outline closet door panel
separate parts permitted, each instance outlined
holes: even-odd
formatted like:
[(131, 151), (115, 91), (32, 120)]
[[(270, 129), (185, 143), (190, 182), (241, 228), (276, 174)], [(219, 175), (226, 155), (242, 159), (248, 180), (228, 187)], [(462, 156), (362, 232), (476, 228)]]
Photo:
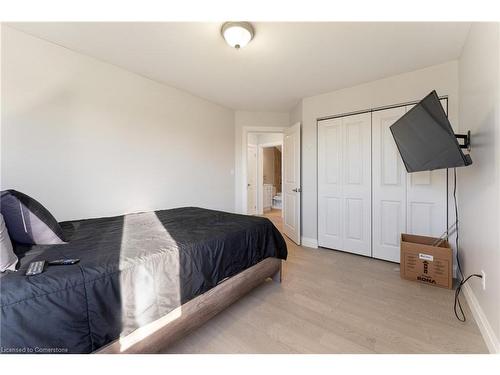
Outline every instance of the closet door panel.
[[(446, 229), (446, 196), (447, 192), (446, 185), (446, 170), (440, 170), (416, 172), (407, 174), (407, 232), (413, 234), (429, 236), (440, 236)], [(447, 104), (446, 99), (442, 99), (441, 103), (446, 112)], [(405, 111), (409, 111), (413, 106), (407, 106)]]
[(374, 219), (380, 221), (380, 243), (385, 246), (396, 247), (399, 245), (399, 233), (403, 231), (402, 223), (404, 223), (404, 219), (401, 215), (402, 209), (402, 202), (398, 201), (384, 200), (380, 202), (380, 213), (379, 218)]
[(400, 261), (400, 234), (406, 232), (406, 188), (407, 182), (406, 171), (398, 150), (391, 133), (389, 127), (405, 113), (405, 108), (401, 107), (373, 112), (372, 117), (372, 149), (373, 187), (372, 191), (373, 199), (373, 257), (396, 262)]
[(429, 236), (440, 236), (446, 229), (446, 170), (438, 170), (429, 173), (429, 178), (425, 184), (413, 177), (413, 173), (408, 175), (407, 208), (407, 221), (408, 225), (407, 232), (413, 234)]
[(321, 121), (318, 125), (318, 242), (320, 246), (341, 250), (343, 249), (343, 217), (342, 178), (343, 169), (342, 166), (342, 144), (343, 134), (342, 119), (337, 119)]
[(371, 113), (366, 113), (342, 118), (344, 138), (343, 185), (344, 223), (345, 228), (344, 235), (344, 250), (350, 252), (367, 256), (371, 256), (371, 133)]

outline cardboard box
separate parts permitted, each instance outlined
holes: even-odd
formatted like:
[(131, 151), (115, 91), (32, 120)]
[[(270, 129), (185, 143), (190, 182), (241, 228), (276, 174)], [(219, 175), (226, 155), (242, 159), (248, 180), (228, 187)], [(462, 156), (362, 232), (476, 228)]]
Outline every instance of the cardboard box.
[(453, 263), (453, 252), (447, 240), (442, 242), (439, 246), (432, 246), (438, 238), (406, 234), (401, 234), (401, 251), (400, 274), (401, 278), (421, 282), (427, 284), (451, 289), (453, 285), (452, 275)]

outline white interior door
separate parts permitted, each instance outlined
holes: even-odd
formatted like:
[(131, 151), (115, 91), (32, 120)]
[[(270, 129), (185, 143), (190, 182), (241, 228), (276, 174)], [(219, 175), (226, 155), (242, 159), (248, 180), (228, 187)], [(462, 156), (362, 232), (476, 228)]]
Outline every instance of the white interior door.
[(371, 118), (370, 113), (366, 113), (329, 120), (321, 121), (318, 126), (318, 238), (320, 246), (346, 251), (371, 257), (371, 125)]
[(283, 169), (284, 173), (283, 180), (283, 190), (282, 199), (284, 220), (283, 222), (284, 234), (296, 243), (301, 244), (300, 220), (301, 216), (301, 133), (300, 122), (284, 130), (283, 151)]
[(372, 155), (373, 179), (373, 257), (396, 262), (400, 261), (400, 241), (401, 233), (406, 233), (406, 210), (407, 206), (406, 195), (406, 186), (407, 180), (405, 168), (396, 145), (389, 128), (392, 124), (405, 114), (405, 107), (400, 107), (373, 112), (372, 117)]
[[(407, 173), (389, 128), (393, 123), (407, 112), (413, 106), (408, 106), (373, 112), (372, 121), (373, 203), (373, 257), (396, 262), (400, 262), (400, 233), (406, 233), (430, 236), (439, 236), (446, 230), (446, 170), (427, 171), (412, 173)], [(447, 103), (442, 103), (445, 108)]]
[(371, 117), (369, 112), (364, 114), (354, 115), (343, 118), (344, 135), (343, 140), (344, 144), (343, 153), (345, 156), (343, 162), (343, 199), (345, 227), (344, 240), (344, 249), (351, 252), (367, 256), (371, 256), (371, 175), (372, 171), (371, 164)]
[(323, 120), (318, 123), (318, 246), (340, 250), (344, 250), (343, 237), (344, 229), (343, 200), (343, 161), (343, 134), (342, 117), (329, 120)]
[(254, 216), (257, 212), (257, 206), (256, 208), (257, 201), (256, 197), (257, 193), (257, 145), (248, 145), (247, 152), (247, 213)]
[[(413, 234), (428, 236), (439, 236), (445, 231), (447, 226), (446, 213), (447, 191), (446, 186), (447, 181), (445, 168), (440, 170), (416, 172), (407, 174), (407, 232)], [(440, 101), (445, 111), (447, 110), (446, 98)], [(407, 106), (406, 111), (410, 110), (413, 106)]]

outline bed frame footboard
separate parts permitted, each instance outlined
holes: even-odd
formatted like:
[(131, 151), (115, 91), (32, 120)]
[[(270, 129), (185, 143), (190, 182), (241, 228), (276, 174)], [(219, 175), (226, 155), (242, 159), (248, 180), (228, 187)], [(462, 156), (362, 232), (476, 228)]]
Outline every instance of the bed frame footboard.
[(282, 260), (275, 258), (267, 258), (257, 264), (224, 281), (205, 293), (196, 297), (157, 320), (137, 329), (128, 335), (118, 339), (99, 349), (93, 353), (102, 354), (125, 353), (158, 353), (166, 348), (175, 341), (181, 338), (210, 319), (233, 303), (268, 278), (272, 278), (276, 282), (282, 282)]
[[(279, 267), (278, 269), (271, 277), (274, 282), (281, 283), (283, 278), (283, 263), (281, 260), (279, 263)], [(273, 259), (275, 259), (274, 257)]]

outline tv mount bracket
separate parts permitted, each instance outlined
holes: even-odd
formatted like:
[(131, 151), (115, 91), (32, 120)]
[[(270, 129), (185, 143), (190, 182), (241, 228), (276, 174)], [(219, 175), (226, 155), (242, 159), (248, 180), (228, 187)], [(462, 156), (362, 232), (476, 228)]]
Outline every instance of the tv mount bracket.
[(456, 138), (460, 140), (460, 139), (463, 140), (463, 144), (459, 142), (460, 148), (465, 149), (467, 149), (469, 152), (471, 149), (471, 132), (469, 131), (468, 130), (467, 134), (455, 134)]

